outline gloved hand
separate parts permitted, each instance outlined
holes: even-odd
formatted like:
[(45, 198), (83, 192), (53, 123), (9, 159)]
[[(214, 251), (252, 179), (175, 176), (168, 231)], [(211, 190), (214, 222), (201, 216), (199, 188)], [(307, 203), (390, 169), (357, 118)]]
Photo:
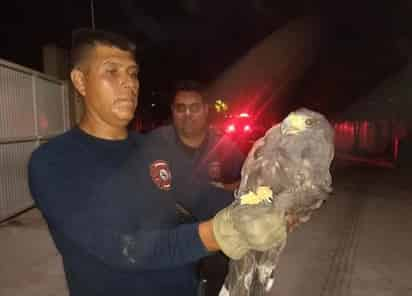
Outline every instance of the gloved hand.
[(265, 251), (283, 242), (286, 238), (286, 221), (283, 213), (281, 213), (273, 207), (266, 205), (249, 205), (245, 206), (239, 205), (237, 206), (230, 206), (217, 213), (213, 220), (213, 230), (215, 238), (221, 249), (228, 257), (236, 260), (241, 258), (250, 250)]

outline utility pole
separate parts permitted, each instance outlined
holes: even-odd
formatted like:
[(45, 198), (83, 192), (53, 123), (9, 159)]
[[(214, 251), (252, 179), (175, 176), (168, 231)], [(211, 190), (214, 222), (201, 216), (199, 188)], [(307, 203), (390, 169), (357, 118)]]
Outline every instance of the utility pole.
[(95, 30), (95, 20), (94, 5), (94, 0), (91, 0), (90, 3), (91, 15), (92, 29)]

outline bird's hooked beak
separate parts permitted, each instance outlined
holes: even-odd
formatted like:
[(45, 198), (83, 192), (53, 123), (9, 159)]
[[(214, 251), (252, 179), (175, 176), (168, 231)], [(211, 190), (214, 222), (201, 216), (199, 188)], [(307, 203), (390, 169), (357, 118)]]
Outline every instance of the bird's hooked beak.
[(282, 135), (293, 135), (298, 133), (306, 129), (306, 125), (305, 118), (294, 113), (291, 113), (291, 114), (287, 116), (283, 122), (281, 124), (281, 131)]

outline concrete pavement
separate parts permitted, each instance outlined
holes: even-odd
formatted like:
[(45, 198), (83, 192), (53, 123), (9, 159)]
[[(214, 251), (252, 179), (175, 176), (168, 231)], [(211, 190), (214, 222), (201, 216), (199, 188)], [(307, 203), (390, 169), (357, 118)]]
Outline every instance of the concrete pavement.
[(288, 243), (280, 262), (277, 283), (271, 295), (300, 296), (399, 296), (412, 295), (412, 239), (411, 235), (412, 223), (412, 185), (408, 176), (393, 170), (373, 170), (364, 168), (355, 170), (349, 169), (336, 173), (334, 194), (312, 219), (295, 232), (290, 235)]
[(0, 224), (0, 296), (68, 296), (60, 257), (57, 252), (51, 239), (45, 223), (41, 215), (37, 209), (32, 209), (10, 221)]

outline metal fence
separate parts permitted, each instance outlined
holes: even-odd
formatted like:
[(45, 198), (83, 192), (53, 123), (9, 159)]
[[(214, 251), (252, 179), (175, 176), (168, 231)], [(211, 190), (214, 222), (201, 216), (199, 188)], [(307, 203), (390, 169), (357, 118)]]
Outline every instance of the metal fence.
[(61, 133), (70, 127), (68, 91), (67, 83), (15, 64), (0, 59), (0, 221), (9, 217), (32, 206), (33, 202), (29, 192), (27, 181), (27, 165), (31, 152), (39, 145), (52, 137)]

